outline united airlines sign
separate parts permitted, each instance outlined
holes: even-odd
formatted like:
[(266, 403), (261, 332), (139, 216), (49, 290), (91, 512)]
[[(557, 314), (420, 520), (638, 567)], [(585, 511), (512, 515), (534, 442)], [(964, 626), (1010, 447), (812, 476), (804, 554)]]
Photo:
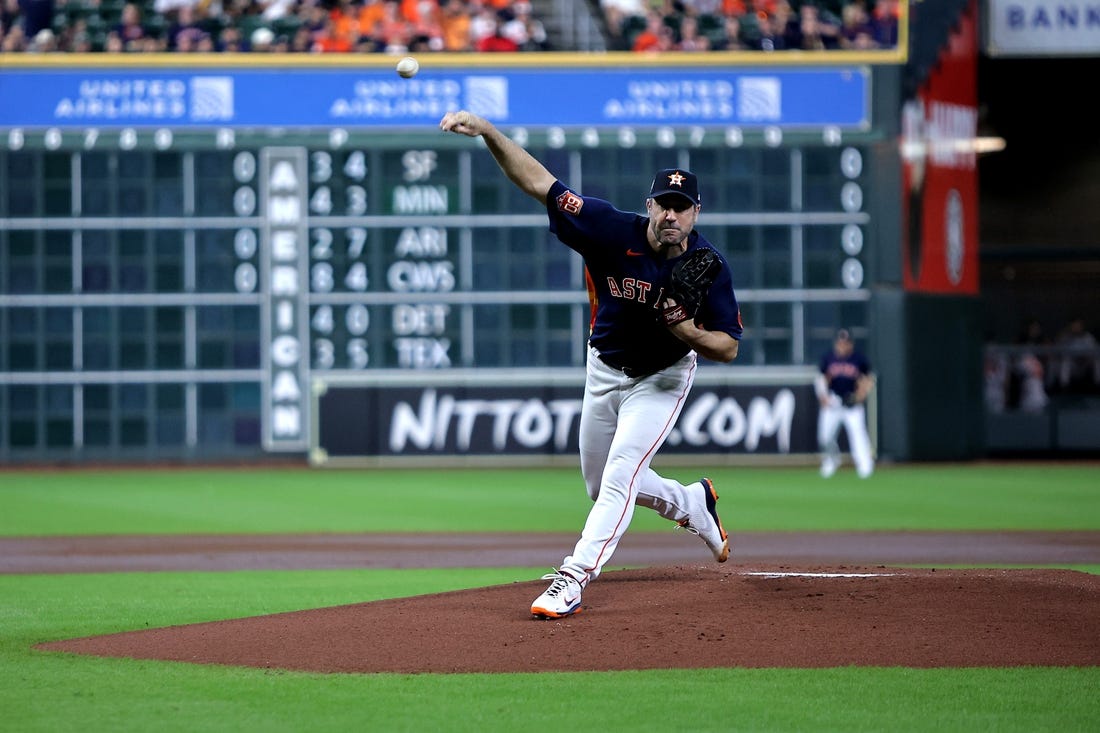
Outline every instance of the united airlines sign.
[(0, 69), (0, 101), (0, 127), (39, 128), (86, 126), (259, 127), (310, 128), (351, 125), (374, 128), (434, 127), (446, 111), (465, 107), (498, 123), (536, 128), (593, 125), (661, 126), (666, 125), (734, 125), (746, 127), (867, 129), (870, 125), (870, 71), (865, 66), (817, 67), (806, 69), (703, 67), (664, 69), (623, 69), (602, 67), (586, 69), (524, 70), (425, 69), (414, 79), (398, 79), (389, 68), (269, 70), (103, 69)]

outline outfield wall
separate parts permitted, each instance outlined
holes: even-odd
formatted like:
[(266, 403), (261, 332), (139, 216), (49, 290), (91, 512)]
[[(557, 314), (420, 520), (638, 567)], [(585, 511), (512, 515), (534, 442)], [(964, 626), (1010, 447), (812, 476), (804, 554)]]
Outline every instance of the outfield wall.
[[(209, 461), (334, 456), (317, 385), (357, 384), (364, 435), (340, 452), (388, 460), (432, 458), (414, 441), (392, 448), (372, 431), (418, 411), (431, 394), (449, 404), (509, 404), (568, 373), (543, 406), (577, 399), (589, 316), (581, 261), (548, 234), (544, 215), (506, 181), (478, 142), (437, 132), (441, 111), (462, 105), (483, 111), (569, 183), (628, 209), (653, 170), (671, 165), (694, 169), (709, 188), (699, 226), (731, 262), (746, 332), (736, 367), (703, 365), (696, 403), (712, 400), (729, 408), (714, 424), (745, 422), (745, 431), (720, 427), (669, 451), (723, 458), (812, 456), (814, 411), (805, 385), (838, 327), (847, 327), (872, 357), (882, 397), (872, 411), (880, 457), (904, 460), (976, 457), (983, 451), (969, 429), (981, 412), (973, 316), (978, 306), (974, 157), (954, 144), (973, 136), (976, 5), (928, 1), (919, 7), (930, 22), (909, 59), (908, 35), (897, 51), (856, 53), (662, 55), (659, 62), (632, 54), (523, 56), (432, 56), (415, 80), (398, 80), (384, 57), (221, 60), (204, 56), (185, 68), (173, 57), (20, 58), (0, 69), (0, 96), (25, 99), (0, 116), (0, 338), (0, 461)], [(438, 426), (447, 436), (429, 450), (472, 459), (555, 457), (557, 450), (523, 448)], [(794, 397), (788, 444), (751, 420), (773, 421), (788, 394)], [(562, 88), (585, 100), (585, 105), (546, 102)], [(302, 104), (286, 106), (283, 83), (300, 91)], [(467, 374), (496, 378), (493, 385), (474, 387)], [(345, 414), (340, 431), (355, 431), (357, 422)]]

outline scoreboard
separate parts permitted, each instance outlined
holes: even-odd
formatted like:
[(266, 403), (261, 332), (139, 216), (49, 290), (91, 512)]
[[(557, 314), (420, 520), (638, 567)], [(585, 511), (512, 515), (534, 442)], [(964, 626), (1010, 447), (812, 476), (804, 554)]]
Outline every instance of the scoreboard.
[[(589, 314), (582, 261), (549, 233), (545, 212), (506, 180), (481, 142), (440, 132), (432, 125), (406, 129), (331, 126), (324, 129), (168, 124), (0, 128), (0, 459), (252, 457), (317, 449), (319, 395), (330, 385), (537, 385), (582, 375)], [(706, 124), (529, 126), (499, 124), (562, 180), (584, 193), (641, 212), (652, 171), (669, 166), (688, 167), (700, 176), (704, 204), (698, 227), (730, 260), (747, 332), (736, 367), (702, 368), (701, 383), (751, 382), (764, 371), (804, 387), (838, 323), (865, 335), (868, 326), (871, 152), (881, 137), (872, 125), (747, 126)]]

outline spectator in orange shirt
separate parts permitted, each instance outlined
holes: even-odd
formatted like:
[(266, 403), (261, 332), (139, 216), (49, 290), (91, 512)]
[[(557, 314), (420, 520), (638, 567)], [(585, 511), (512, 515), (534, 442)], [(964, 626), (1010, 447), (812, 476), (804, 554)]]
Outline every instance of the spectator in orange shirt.
[(438, 3), (434, 0), (401, 0), (401, 15), (407, 20), (416, 25), (422, 22), (425, 15), (430, 16), (438, 11)]
[(470, 35), (471, 18), (464, 0), (446, 0), (441, 13), (440, 23), (445, 51), (462, 52), (471, 50)]
[(346, 45), (349, 51), (355, 45), (360, 34), (358, 18), (360, 10), (353, 5), (353, 0), (338, 0), (329, 12), (329, 17), (331, 21), (331, 34), (340, 46)]
[(658, 52), (672, 49), (675, 40), (671, 29), (664, 21), (664, 16), (658, 11), (651, 8), (646, 14), (646, 28), (636, 37), (631, 50), (637, 52)]
[(383, 20), (385, 13), (383, 0), (364, 0), (359, 7), (357, 16), (358, 30), (360, 36), (369, 36), (373, 33), (377, 23)]
[(350, 52), (353, 46), (349, 39), (340, 36), (336, 19), (328, 15), (321, 30), (313, 34), (313, 40), (311, 51), (318, 53), (343, 53)]

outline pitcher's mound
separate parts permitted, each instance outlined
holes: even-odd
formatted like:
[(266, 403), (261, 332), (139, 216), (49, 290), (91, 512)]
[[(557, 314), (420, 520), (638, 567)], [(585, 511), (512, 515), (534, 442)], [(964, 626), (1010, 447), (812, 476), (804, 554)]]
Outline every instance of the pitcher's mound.
[(585, 590), (581, 614), (555, 621), (535, 620), (528, 612), (531, 601), (547, 586), (545, 580), (406, 598), (45, 643), (36, 648), (82, 654), (309, 671), (355, 673), (387, 672), (406, 673), (529, 672), (725, 667), (767, 667), (902, 666), (1100, 666), (1100, 576), (1066, 570), (944, 570), (841, 566), (828, 567), (676, 566), (606, 572)]

